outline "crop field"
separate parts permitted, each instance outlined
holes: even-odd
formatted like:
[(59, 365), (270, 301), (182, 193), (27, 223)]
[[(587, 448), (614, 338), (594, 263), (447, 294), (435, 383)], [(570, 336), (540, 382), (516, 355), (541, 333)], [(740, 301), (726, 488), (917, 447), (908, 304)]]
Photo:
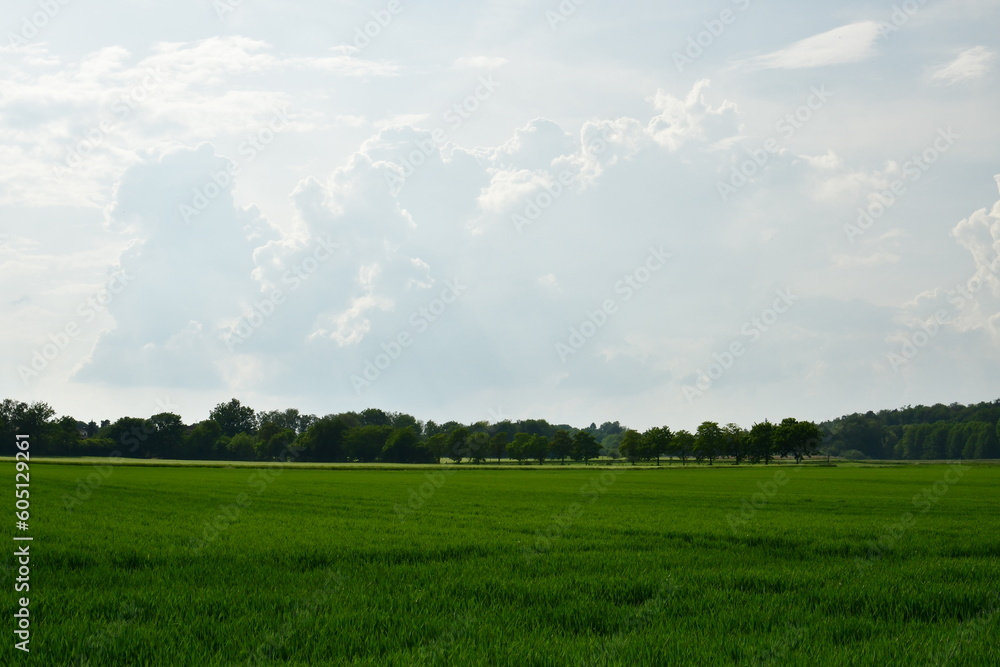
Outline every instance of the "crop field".
[[(32, 461), (31, 662), (50, 665), (421, 665), (1000, 665), (1000, 467), (987, 465), (841, 466), (664, 466), (658, 469), (544, 466), (478, 469), (471, 466), (394, 469), (294, 469), (57, 465)], [(3, 565), (9, 589), (17, 570), (9, 555)], [(15, 606), (8, 594), (8, 620)]]

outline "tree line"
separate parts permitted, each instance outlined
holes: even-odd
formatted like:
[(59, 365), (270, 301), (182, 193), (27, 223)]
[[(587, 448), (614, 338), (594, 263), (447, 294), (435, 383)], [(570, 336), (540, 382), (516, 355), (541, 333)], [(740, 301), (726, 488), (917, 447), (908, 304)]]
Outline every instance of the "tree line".
[(962, 459), (1000, 459), (1000, 399), (994, 401), (968, 405), (953, 403), (949, 405), (913, 406), (876, 412), (854, 413), (820, 425), (828, 435), (827, 447), (832, 454), (854, 459), (907, 459), (911, 460)]
[[(820, 425), (787, 417), (777, 424), (766, 420), (746, 429), (737, 425), (705, 421), (692, 432), (659, 426), (641, 432), (611, 421), (581, 429), (540, 419), (471, 423), (420, 421), (411, 415), (374, 408), (319, 417), (293, 409), (257, 411), (234, 398), (214, 407), (206, 420), (186, 425), (178, 414), (163, 412), (147, 418), (123, 417), (115, 421), (83, 422), (68, 416), (58, 417), (45, 402), (26, 403), (6, 398), (0, 405), (0, 435), (12, 444), (16, 433), (32, 435), (32, 452), (42, 456), (105, 456), (139, 458), (208, 460), (419, 463), (508, 461), (520, 464), (573, 461), (586, 463), (604, 456), (633, 463), (660, 463), (663, 459), (712, 465), (721, 458), (734, 464), (771, 462), (778, 458), (802, 459), (822, 454), (862, 458), (998, 458), (999, 423), (984, 421), (995, 408), (1000, 421), (1000, 402), (950, 410), (949, 414), (974, 415), (974, 420), (952, 422), (941, 420), (916, 424), (885, 424), (899, 416), (888, 411), (848, 416)], [(933, 408), (903, 408), (926, 417), (938, 417), (941, 412)]]

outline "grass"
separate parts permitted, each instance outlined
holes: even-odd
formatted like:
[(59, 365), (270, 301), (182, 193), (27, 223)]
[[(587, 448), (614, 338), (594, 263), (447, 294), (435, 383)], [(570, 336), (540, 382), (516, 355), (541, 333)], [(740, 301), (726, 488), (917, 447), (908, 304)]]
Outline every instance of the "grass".
[[(529, 469), (286, 469), (190, 467), (115, 467), (106, 469), (32, 462), (32, 654), (44, 664), (215, 665), (248, 664), (441, 665), (764, 665), (1000, 664), (1000, 467), (974, 465), (957, 473), (942, 465), (875, 467), (738, 467), (638, 469), (533, 468)], [(9, 556), (3, 565), (9, 582), (14, 576)]]

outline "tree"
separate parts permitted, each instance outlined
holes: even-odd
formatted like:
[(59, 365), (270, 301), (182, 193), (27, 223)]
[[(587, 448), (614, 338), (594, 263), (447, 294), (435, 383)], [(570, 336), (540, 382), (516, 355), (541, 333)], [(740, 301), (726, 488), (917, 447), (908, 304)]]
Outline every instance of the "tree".
[(686, 460), (694, 453), (696, 442), (695, 436), (686, 430), (680, 430), (675, 433), (671, 443), (671, 452), (682, 460), (682, 466), (686, 464)]
[(393, 421), (391, 416), (383, 410), (376, 408), (369, 408), (364, 410), (359, 414), (360, 424), (363, 426), (391, 426)]
[(393, 430), (390, 426), (360, 426), (349, 431), (345, 437), (344, 446), (346, 456), (349, 461), (366, 462), (372, 462), (377, 460)]
[(925, 440), (921, 458), (927, 460), (939, 460), (945, 458), (946, 451), (951, 428), (951, 424), (944, 421), (938, 421), (933, 426), (930, 434)]
[(81, 439), (78, 423), (73, 417), (64, 416), (56, 420), (48, 423), (46, 427), (47, 435), (46, 449), (51, 455), (77, 455)]
[(755, 423), (751, 428), (747, 436), (748, 446), (748, 452), (751, 462), (758, 463), (762, 461), (766, 464), (773, 460), (774, 446), (774, 434), (775, 426), (765, 418), (765, 422)]
[(442, 457), (447, 453), (448, 447), (448, 438), (445, 433), (437, 432), (426, 439), (426, 446), (434, 458), (435, 462), (440, 463)]
[(482, 463), (489, 451), (490, 437), (488, 433), (484, 431), (475, 431), (470, 434), (467, 441), (470, 456), (474, 464), (478, 464)]
[(330, 414), (323, 417), (312, 423), (299, 438), (299, 444), (305, 449), (304, 456), (312, 461), (333, 462), (347, 461), (344, 445), (345, 438), (349, 428), (347, 421), (342, 416)]
[(186, 436), (182, 448), (185, 458), (193, 458), (210, 459), (216, 456), (223, 456), (224, 452), (217, 449), (217, 442), (223, 434), (218, 423), (212, 420), (204, 420), (194, 426)]
[(652, 427), (643, 434), (644, 444), (644, 449), (650, 458), (655, 457), (658, 466), (659, 465), (661, 456), (668, 453), (671, 448), (674, 435), (668, 427), (665, 426), (661, 427)]
[(566, 456), (570, 456), (573, 450), (574, 443), (569, 431), (560, 429), (555, 432), (552, 437), (550, 443), (550, 448), (553, 458), (558, 458), (564, 465)]
[(271, 421), (261, 420), (259, 423), (258, 429), (255, 435), (258, 442), (255, 447), (258, 452), (258, 458), (263, 459), (270, 459), (267, 449), (267, 444), (271, 438), (282, 431), (283, 427), (276, 423)]
[(1000, 443), (994, 427), (990, 424), (986, 422), (980, 422), (979, 433), (976, 444), (975, 454), (975, 458), (980, 459), (991, 459), (1000, 457)]
[(620, 444), (623, 437), (623, 433), (616, 433), (611, 435), (605, 436), (601, 442), (601, 454), (617, 459), (620, 455)]
[(159, 413), (151, 417), (148, 421), (150, 431), (145, 447), (147, 455), (156, 458), (166, 458), (180, 456), (183, 448), (185, 429), (182, 419), (179, 415), (172, 413)]
[(584, 461), (585, 464), (589, 464), (589, 460), (599, 457), (601, 446), (590, 432), (586, 431), (578, 431), (573, 437), (573, 448), (571, 452), (572, 458), (576, 461)]
[(549, 452), (549, 440), (546, 436), (538, 435), (533, 435), (528, 443), (526, 453), (527, 457), (538, 461), (539, 465), (542, 465)]
[(420, 438), (412, 426), (408, 426), (394, 429), (386, 442), (381, 453), (380, 460), (384, 462), (401, 463), (429, 463), (434, 461), (434, 456), (425, 443), (421, 442)]
[(222, 443), (227, 454), (227, 458), (234, 460), (252, 460), (255, 455), (255, 449), (256, 439), (248, 433), (239, 433), (231, 438), (228, 436), (222, 436)]
[(952, 423), (949, 431), (945, 451), (945, 458), (952, 460), (961, 459), (964, 446), (967, 439), (965, 424), (958, 424)]
[(508, 454), (517, 460), (520, 465), (529, 456), (529, 445), (533, 436), (526, 433), (517, 433), (512, 441), (508, 446)]
[(748, 434), (743, 428), (733, 423), (729, 423), (723, 429), (724, 451), (725, 454), (734, 458), (734, 464), (738, 465), (744, 461), (748, 454)]
[(593, 423), (589, 430), (598, 442), (603, 442), (604, 438), (610, 435), (619, 435), (626, 429), (617, 421), (613, 422), (604, 422), (600, 427), (595, 428)]
[(262, 425), (266, 422), (271, 422), (277, 425), (281, 430), (286, 428), (294, 430), (298, 434), (302, 434), (315, 419), (314, 415), (302, 415), (298, 409), (292, 408), (284, 410), (276, 410), (261, 412), (257, 415), (258, 423)]
[(626, 429), (622, 435), (619, 450), (621, 454), (627, 458), (633, 466), (637, 460), (643, 459), (643, 437), (638, 431), (631, 429)]
[(724, 445), (724, 436), (722, 430), (716, 422), (705, 421), (697, 428), (696, 435), (695, 449), (697, 457), (709, 460), (709, 465), (713, 465), (714, 461), (719, 455), (723, 449)]
[(529, 419), (527, 420), (522, 420), (517, 423), (518, 431), (526, 433), (530, 435), (550, 436), (556, 429), (544, 419)]
[(271, 460), (284, 461), (297, 459), (296, 453), (290, 450), (296, 439), (296, 432), (290, 428), (282, 428), (270, 433), (265, 440), (259, 433), (254, 442), (257, 460)]
[(784, 457), (790, 454), (794, 456), (796, 463), (800, 464), (805, 456), (812, 456), (818, 454), (822, 438), (822, 433), (814, 423), (805, 421), (799, 421), (793, 418), (785, 418), (774, 430), (774, 441), (775, 447), (780, 456)]
[(391, 421), (391, 425), (395, 428), (413, 427), (418, 435), (422, 432), (419, 421), (411, 415), (404, 413), (390, 413)]
[(47, 403), (37, 402), (30, 404), (5, 398), (0, 404), (0, 426), (4, 427), (3, 440), (5, 444), (13, 441), (16, 434), (31, 436), (31, 451), (41, 454), (45, 451), (48, 445), (48, 429), (50, 420), (55, 416), (55, 412)]
[(219, 403), (210, 413), (210, 419), (218, 423), (224, 435), (233, 437), (239, 433), (255, 434), (258, 424), (256, 413), (251, 407), (241, 405), (239, 399), (233, 398), (227, 403)]
[(507, 431), (499, 431), (492, 436), (490, 440), (489, 447), (490, 454), (496, 457), (499, 464), (502, 456), (506, 451), (508, 436)]
[(152, 431), (152, 425), (148, 420), (132, 417), (122, 417), (99, 431), (99, 436), (110, 439), (115, 442), (121, 456), (130, 457), (138, 457), (145, 456), (147, 451), (146, 444)]
[(448, 435), (448, 444), (449, 452), (448, 456), (457, 464), (461, 463), (462, 459), (470, 454), (468, 446), (469, 428), (462, 426), (457, 426), (452, 429)]

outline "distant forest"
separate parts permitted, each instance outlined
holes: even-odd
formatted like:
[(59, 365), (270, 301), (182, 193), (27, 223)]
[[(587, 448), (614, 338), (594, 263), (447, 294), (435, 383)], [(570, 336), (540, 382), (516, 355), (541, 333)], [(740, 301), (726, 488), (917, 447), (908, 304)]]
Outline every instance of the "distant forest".
[(203, 422), (184, 424), (180, 416), (166, 411), (147, 418), (134, 417), (84, 422), (69, 416), (58, 417), (46, 402), (26, 403), (6, 398), (0, 405), (0, 435), (13, 446), (15, 433), (31, 435), (31, 451), (37, 456), (91, 456), (207, 460), (357, 462), (408, 463), (514, 461), (521, 463), (572, 460), (586, 462), (602, 457), (621, 458), (633, 463), (669, 460), (712, 464), (720, 458), (732, 463), (769, 463), (777, 458), (801, 459), (819, 455), (858, 459), (1000, 459), (1000, 399), (990, 403), (919, 406), (849, 415), (820, 424), (788, 418), (774, 424), (766, 420), (746, 429), (734, 424), (702, 423), (693, 433), (664, 426), (640, 432), (611, 421), (582, 428), (552, 424), (542, 419), (471, 423), (420, 421), (411, 415), (372, 408), (317, 417), (294, 410), (257, 411), (235, 399), (217, 405)]
[(921, 405), (873, 412), (851, 414), (819, 425), (825, 436), (825, 444), (832, 454), (852, 458), (895, 459), (1000, 459), (1000, 398), (994, 401), (968, 405), (957, 404), (925, 406)]

